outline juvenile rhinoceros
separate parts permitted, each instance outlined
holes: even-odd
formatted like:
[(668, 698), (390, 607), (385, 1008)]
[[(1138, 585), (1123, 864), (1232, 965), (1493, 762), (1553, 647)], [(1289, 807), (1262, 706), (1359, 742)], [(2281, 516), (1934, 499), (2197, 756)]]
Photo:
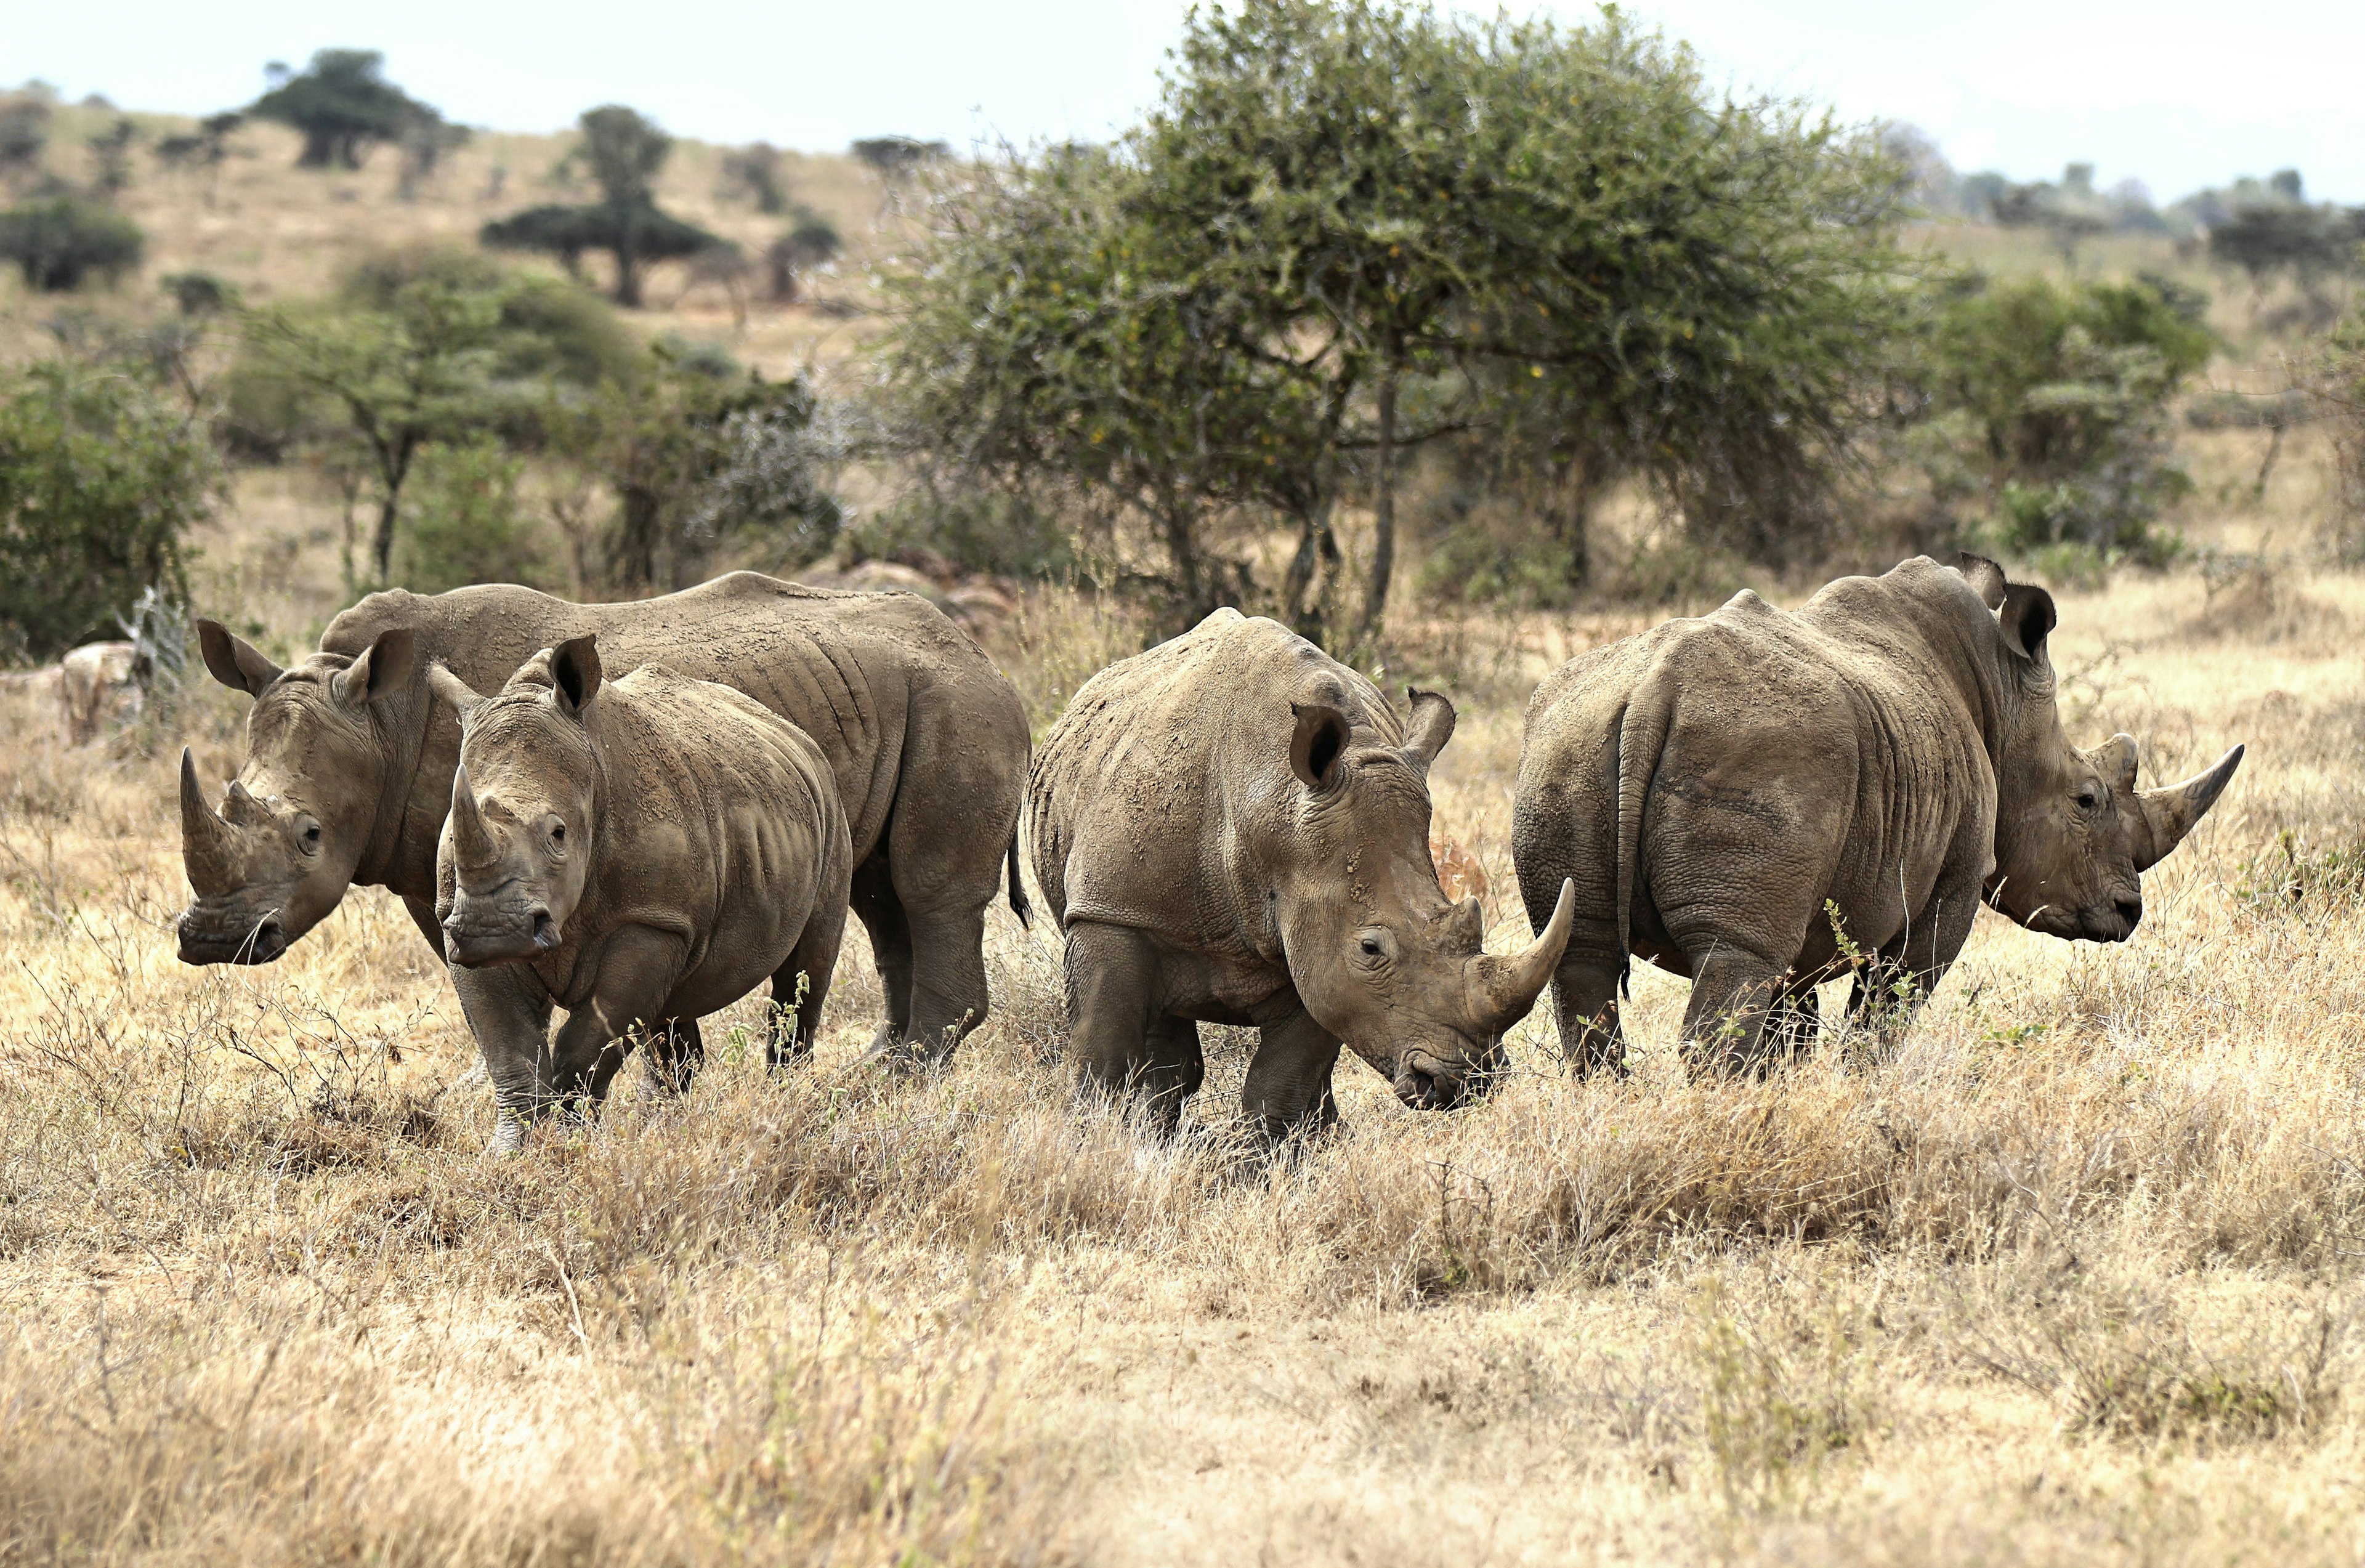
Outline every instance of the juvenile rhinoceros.
[[(436, 665), (428, 678), (464, 723), (449, 813), (439, 840), (437, 907), (449, 961), (476, 980), (462, 990), (465, 1012), (500, 1103), (495, 1148), (514, 1150), (532, 1120), (556, 1100), (600, 1100), (637, 1030), (665, 1055), (658, 1081), (684, 1085), (695, 1064), (678, 1050), (673, 1025), (727, 1006), (769, 979), (777, 1004), (768, 1057), (778, 1066), (817, 1029), (838, 954), (852, 873), (851, 841), (826, 756), (803, 732), (740, 692), (652, 665), (604, 682), (595, 638), (584, 636), (536, 654), (490, 699)], [(548, 1029), (554, 1005), (569, 1014), (553, 1043)]]
[[(2167, 855), (2218, 798), (2243, 756), (2237, 745), (2204, 774), (2169, 789), (2136, 791), (2136, 743), (2121, 734), (2090, 753), (2072, 748), (2061, 730), (2046, 644), (2057, 610), (2043, 588), (2010, 584), (1995, 563), (1966, 555), (1959, 569), (1916, 557), (1879, 577), (1843, 577), (1789, 613), (1744, 590), (1706, 618), (1678, 620), (1572, 660), (1546, 678), (1530, 701), (1513, 822), (1513, 855), (1523, 890), (1573, 881), (1578, 914), (1552, 984), (1562, 1046), (1577, 1065), (1621, 1064), (1617, 993), (1631, 954), (1693, 980), (1684, 1039), (1721, 1047), (1727, 1065), (1757, 1061), (1762, 1033), (1777, 1006), (1790, 1026), (1808, 1026), (1816, 982), (1852, 966), (1839, 938), (1928, 995), (1961, 950), (1982, 899), (2028, 928), (2068, 938), (2124, 941), (2141, 917), (2139, 873)], [(1853, 1006), (1860, 1014), (1871, 998), (1860, 967)], [(1531, 922), (1546, 913), (1530, 890)]]
[(612, 672), (658, 659), (681, 675), (733, 686), (804, 730), (828, 757), (850, 826), (856, 861), (853, 907), (869, 931), (888, 1008), (873, 1053), (914, 1047), (935, 1054), (985, 1017), (989, 1001), (981, 949), (983, 914), (1009, 859), (1013, 907), (1024, 915), (1014, 834), (1025, 783), (1029, 732), (1019, 698), (981, 651), (925, 600), (905, 594), (828, 592), (738, 572), (687, 591), (636, 603), (577, 605), (516, 586), (480, 586), (430, 597), (398, 591), (372, 595), (331, 622), (317, 655), (286, 671), (213, 622), (197, 623), (207, 666), (221, 683), (253, 695), (248, 756), (218, 814), (185, 756), (181, 790), (185, 868), (196, 896), (179, 921), (180, 955), (188, 963), (271, 961), (330, 913), (353, 882), (394, 890), (440, 955), (443, 945), (433, 913), (437, 837), (451, 799), (460, 730), (425, 685), (424, 667), (438, 662), (478, 689), (497, 689), (535, 649), (595, 633)]
[(1455, 725), (1452, 705), (1436, 693), (1415, 692), (1407, 726), (1370, 682), (1277, 624), (1225, 609), (1181, 637), (1106, 668), (1083, 684), (1045, 741), (1030, 778), (1029, 817), (1037, 880), (1065, 931), (1069, 1022), (1079, 1069), (1110, 1088), (1134, 1086), (1170, 1124), (1204, 1076), (1198, 1022), (1256, 1025), (1261, 1033), (1243, 1089), (1243, 1109), (1272, 1133), (1336, 1120), (1330, 1079), (1341, 1040), (1388, 1078), (1405, 1103), (1425, 1109), (1458, 1103), (1497, 1061), (1498, 1036), (1528, 1013), (1557, 958), (1572, 917), (1567, 896), (1542, 935), (1516, 957), (1483, 957), (1480, 903), (1444, 898), (1428, 851), (1428, 769)]

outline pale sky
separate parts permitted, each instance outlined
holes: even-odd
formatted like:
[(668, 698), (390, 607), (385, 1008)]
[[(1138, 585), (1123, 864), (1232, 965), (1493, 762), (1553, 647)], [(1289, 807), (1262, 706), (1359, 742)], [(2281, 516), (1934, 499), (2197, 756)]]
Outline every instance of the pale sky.
[[(580, 0), (565, 6), (515, 0), (408, 0), (383, 7), (277, 0), (97, 0), (39, 6), (18, 0), (0, 27), (0, 84), (40, 77), (74, 98), (95, 90), (126, 107), (210, 113), (259, 94), (266, 60), (299, 62), (323, 45), (383, 49), (392, 79), (455, 119), (498, 129), (552, 130), (594, 103), (626, 101), (683, 136), (826, 150), (886, 131), (948, 139), (1106, 136), (1152, 97), (1163, 54), (1179, 32), (1183, 0)], [(2006, 0), (1978, 6), (1861, 0), (1634, 0), (1628, 10), (1689, 41), (1733, 84), (1829, 101), (1844, 117), (1907, 118), (1930, 131), (1957, 167), (2051, 178), (2070, 159), (2094, 162), (2102, 185), (2139, 177), (2160, 201), (2239, 175), (2298, 166), (2314, 196), (2365, 204), (2365, 1)], [(1592, 7), (1559, 0), (1545, 8), (1575, 20)]]

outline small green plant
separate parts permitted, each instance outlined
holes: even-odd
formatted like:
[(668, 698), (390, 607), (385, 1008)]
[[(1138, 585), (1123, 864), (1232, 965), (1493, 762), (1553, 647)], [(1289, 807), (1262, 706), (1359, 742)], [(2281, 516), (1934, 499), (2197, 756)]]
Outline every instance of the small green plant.
[(1784, 1324), (1748, 1323), (1730, 1309), (1720, 1288), (1711, 1284), (1695, 1310), (1689, 1350), (1703, 1380), (1701, 1430), (1721, 1498), (1736, 1513), (1795, 1512), (1810, 1503), (1834, 1462), (1864, 1447), (1877, 1430), (1877, 1376), (1865, 1339), (1866, 1326), (1859, 1317), (1837, 1307), (1821, 1322)]
[(2286, 828), (2244, 865), (2236, 880), (2236, 896), (2258, 913), (2300, 908), (2318, 913), (2354, 908), (2365, 896), (2365, 845), (2338, 845), (2319, 848), (2307, 846), (2294, 830)]

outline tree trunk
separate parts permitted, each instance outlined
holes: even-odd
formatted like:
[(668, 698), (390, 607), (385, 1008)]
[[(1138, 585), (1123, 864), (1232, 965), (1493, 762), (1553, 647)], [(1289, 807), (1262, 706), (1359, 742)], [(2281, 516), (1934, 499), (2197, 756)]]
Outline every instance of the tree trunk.
[(1367, 634), (1376, 631), (1384, 614), (1393, 570), (1395, 552), (1395, 494), (1394, 453), (1399, 366), (1392, 360), (1384, 365), (1378, 389), (1378, 436), (1374, 515), (1374, 548), (1361, 630)]
[(611, 576), (614, 586), (631, 591), (644, 592), (655, 584), (661, 508), (656, 492), (646, 486), (627, 486), (622, 490), (622, 521), (611, 559)]
[[(1283, 586), (1283, 602), (1293, 630), (1320, 646), (1327, 630), (1323, 601), (1334, 588), (1341, 555), (1330, 520), (1331, 503), (1327, 497), (1299, 511), (1299, 540)], [(1323, 578), (1323, 594), (1310, 599), (1317, 574)]]
[(391, 554), (398, 516), (399, 493), (407, 478), (408, 469), (415, 454), (416, 442), (408, 435), (382, 453), (381, 482), (384, 487), (384, 496), (373, 536), (372, 552), (377, 584), (383, 588), (389, 582)]
[(1590, 477), (1582, 456), (1571, 456), (1564, 479), (1558, 532), (1568, 552), (1566, 579), (1572, 587), (1584, 587), (1590, 579), (1590, 546), (1589, 529), (1593, 498)]

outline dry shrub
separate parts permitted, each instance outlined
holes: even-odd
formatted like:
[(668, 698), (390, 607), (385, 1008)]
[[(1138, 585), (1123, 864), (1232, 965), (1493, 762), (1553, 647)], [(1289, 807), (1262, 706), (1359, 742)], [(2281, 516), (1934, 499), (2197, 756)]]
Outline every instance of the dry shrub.
[(2261, 554), (2214, 554), (2202, 560), (2202, 574), (2206, 591), (2203, 607), (2183, 622), (2179, 633), (2188, 639), (2220, 643), (2230, 640), (2269, 644), (2293, 643), (2318, 644), (2341, 642), (2349, 636), (2350, 622), (2339, 608), (2301, 588), (2291, 561)]

